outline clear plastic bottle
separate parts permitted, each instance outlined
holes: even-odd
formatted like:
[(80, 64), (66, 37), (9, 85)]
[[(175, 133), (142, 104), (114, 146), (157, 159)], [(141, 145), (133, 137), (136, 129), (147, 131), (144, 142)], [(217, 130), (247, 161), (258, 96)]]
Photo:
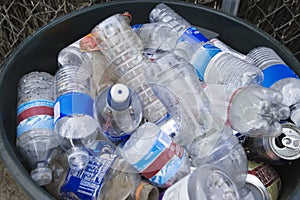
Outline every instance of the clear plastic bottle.
[(134, 132), (124, 145), (120, 146), (119, 150), (122, 157), (130, 164), (136, 169), (146, 178), (153, 184), (159, 187), (165, 188), (173, 184), (179, 180), (186, 175), (190, 173), (190, 162), (187, 154), (184, 148), (173, 142), (170, 136), (164, 132), (160, 130), (158, 126), (151, 122), (147, 122), (139, 127), (136, 132)]
[(113, 142), (117, 143), (129, 138), (131, 133), (137, 128), (142, 120), (143, 115), (143, 111), (141, 103), (137, 94), (125, 85), (123, 84), (116, 84), (107, 88), (100, 93), (95, 100), (94, 109), (95, 116), (99, 123), (101, 129), (104, 134)]
[(18, 150), (32, 169), (31, 174), (32, 179), (40, 186), (46, 185), (50, 183), (52, 179), (52, 171), (48, 164), (53, 155), (54, 151), (58, 146), (53, 129), (53, 112), (54, 90), (54, 81), (53, 76), (45, 72), (32, 72), (25, 75), (19, 80), (18, 89), (17, 127), (16, 144)]
[(291, 108), (291, 113), (290, 117), (293, 122), (300, 128), (300, 108), (299, 104), (300, 98), (299, 94), (300, 86), (300, 81), (298, 77), (295, 73), (279, 56), (273, 49), (266, 47), (258, 47), (251, 50), (247, 55), (251, 62), (263, 71), (264, 75), (264, 80), (262, 85), (277, 90), (283, 94), (283, 103)]
[(264, 75), (264, 79), (262, 83), (262, 86), (266, 87), (270, 87), (276, 82), (282, 79), (289, 78), (298, 78), (298, 77), (295, 73), (279, 56), (273, 49), (266, 47), (259, 47), (252, 49), (247, 55), (249, 62), (253, 64), (260, 69), (261, 69)]
[(232, 179), (228, 176), (225, 170), (215, 165), (210, 164), (206, 164), (199, 167), (192, 173), (188, 175), (167, 189), (162, 196), (162, 200), (180, 200), (184, 199), (189, 200), (221, 200), (219, 199), (226, 200), (236, 200), (240, 199), (239, 191), (236, 185)]
[(198, 34), (202, 34), (191, 26), (190, 23), (180, 16), (173, 10), (164, 4), (159, 4), (150, 12), (150, 22), (162, 22), (166, 23), (174, 29), (177, 30), (179, 34), (174, 51), (174, 53), (184, 58), (193, 65), (199, 78), (205, 82), (223, 84), (237, 86), (245, 86), (253, 84), (260, 84), (263, 78), (261, 70), (260, 70), (248, 63), (226, 52), (221, 52), (221, 50), (206, 39), (204, 40), (198, 39)]
[(279, 121), (289, 117), (290, 111), (288, 107), (283, 104), (283, 98), (281, 93), (275, 90), (266, 88), (259, 86), (251, 86), (239, 88), (234, 88), (222, 85), (212, 84), (207, 84), (204, 90), (207, 96), (210, 100), (216, 112), (224, 122), (232, 127), (233, 129), (246, 136), (253, 137), (271, 137), (278, 136), (281, 132), (282, 128)]
[[(55, 74), (55, 92), (54, 121), (54, 127), (60, 142), (60, 146), (65, 150), (69, 152), (69, 156), (68, 160), (71, 168), (78, 169), (82, 169), (88, 161), (89, 156), (83, 146), (94, 140), (97, 134), (96, 130), (98, 125), (96, 120), (93, 117), (93, 105), (94, 101), (92, 97), (91, 80), (91, 75), (92, 71), (90, 63), (88, 59), (84, 59), (83, 55), (75, 49), (75, 52), (71, 51), (72, 47), (65, 50), (67, 55), (59, 56), (59, 60), (62, 56), (64, 58), (58, 62), (62, 65)], [(64, 52), (60, 52), (62, 55)]]
[(132, 25), (133, 30), (138, 34), (141, 39), (142, 42), (145, 49), (158, 49), (166, 51), (170, 51), (174, 50), (178, 39), (178, 32), (166, 23), (162, 22), (153, 22), (155, 23), (137, 24), (133, 26)]
[(143, 55), (143, 45), (138, 35), (134, 32), (129, 24), (130, 22), (128, 17), (120, 14), (116, 14), (106, 19), (96, 26), (91, 32), (92, 35), (96, 40), (100, 49), (110, 63), (108, 70), (113, 80), (113, 81), (125, 84), (137, 92), (143, 105), (144, 113), (144, 117), (149, 121), (156, 122), (167, 116), (167, 110), (147, 84), (143, 74), (144, 70), (149, 67), (149, 63), (148, 58)]

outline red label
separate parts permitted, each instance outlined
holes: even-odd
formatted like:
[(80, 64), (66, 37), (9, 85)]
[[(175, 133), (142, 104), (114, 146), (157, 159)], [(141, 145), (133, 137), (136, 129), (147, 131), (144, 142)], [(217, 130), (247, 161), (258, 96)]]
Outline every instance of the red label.
[(248, 173), (253, 175), (259, 178), (260, 180), (265, 186), (267, 188), (273, 184), (275, 182), (279, 180), (280, 180), (280, 178), (276, 171), (273, 168), (266, 164), (262, 164), (250, 171)]
[(164, 165), (168, 163), (174, 155), (179, 156), (177, 157), (182, 158), (184, 151), (184, 149), (179, 145), (173, 142), (172, 142), (169, 148), (165, 149), (148, 167), (142, 172), (142, 175), (147, 178), (151, 178), (152, 177), (160, 171), (160, 169), (164, 167)]
[(25, 119), (26, 119), (33, 116), (40, 115), (48, 115), (53, 116), (54, 114), (53, 109), (52, 107), (44, 106), (35, 106), (37, 107), (32, 107), (26, 110), (25, 110), (18, 115), (17, 118), (17, 124), (18, 124)]

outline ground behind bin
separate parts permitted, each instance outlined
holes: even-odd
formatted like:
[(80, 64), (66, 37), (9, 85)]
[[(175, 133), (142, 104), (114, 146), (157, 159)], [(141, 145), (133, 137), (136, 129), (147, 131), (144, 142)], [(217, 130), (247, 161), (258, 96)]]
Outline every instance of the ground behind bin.
[(18, 186), (16, 182), (10, 174), (8, 170), (5, 166), (1, 159), (0, 160), (0, 200), (30, 200), (26, 195), (22, 189)]

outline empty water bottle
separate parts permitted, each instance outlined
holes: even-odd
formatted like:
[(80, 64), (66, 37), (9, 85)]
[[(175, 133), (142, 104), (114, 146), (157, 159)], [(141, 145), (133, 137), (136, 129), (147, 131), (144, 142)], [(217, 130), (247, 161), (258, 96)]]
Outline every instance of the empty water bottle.
[[(193, 27), (187, 29), (186, 28), (192, 26), (185, 19), (180, 16), (173, 10), (164, 4), (159, 4), (150, 12), (150, 21), (155, 22), (163, 22), (167, 23), (176, 30), (178, 30), (181, 35), (177, 42), (174, 52), (187, 60), (195, 67), (198, 77), (202, 80), (206, 82), (239, 86), (243, 86), (256, 84), (260, 84), (262, 80), (262, 72), (258, 69), (250, 64), (230, 54), (223, 52), (206, 39), (199, 39), (199, 34), (202, 34)], [(183, 34), (181, 30), (186, 30)]]
[(224, 122), (231, 126), (233, 129), (246, 136), (253, 137), (272, 137), (277, 136), (281, 133), (282, 127), (278, 121), (289, 118), (290, 111), (288, 107), (282, 104), (283, 98), (281, 93), (275, 90), (266, 88), (259, 86), (251, 86), (239, 88), (232, 88), (227, 86), (212, 84), (207, 84), (204, 90), (218, 114), (222, 118)]
[(170, 136), (164, 132), (160, 130), (158, 126), (151, 122), (147, 122), (139, 127), (130, 137), (125, 144), (121, 145), (119, 149), (120, 153), (125, 160), (135, 168), (146, 178), (152, 183), (157, 186), (165, 188), (171, 185), (179, 180), (190, 172), (190, 162), (187, 154), (184, 148), (173, 142)]
[(94, 140), (97, 133), (97, 122), (93, 117), (93, 105), (94, 101), (92, 97), (91, 82), (91, 75), (92, 71), (90, 61), (82, 54), (78, 52), (78, 48), (72, 48), (70, 47), (60, 52), (59, 61), (61, 65), (55, 75), (55, 97), (54, 116), (55, 130), (59, 139), (61, 147), (65, 150), (69, 152), (68, 160), (71, 167), (75, 169), (82, 169), (89, 160), (89, 156), (84, 147), (85, 145)]
[(199, 167), (194, 171), (167, 189), (163, 194), (161, 200), (181, 200), (183, 199), (190, 200), (236, 200), (240, 199), (239, 191), (235, 183), (227, 174), (225, 170), (215, 165), (210, 164), (206, 164)]
[(49, 184), (52, 179), (52, 171), (48, 164), (54, 154), (53, 151), (58, 146), (53, 129), (53, 112), (54, 90), (54, 81), (53, 76), (45, 72), (32, 72), (23, 76), (20, 80), (18, 86), (18, 96), (17, 119), (17, 126), (16, 145), (18, 150), (32, 169), (31, 174), (32, 179), (40, 186)]
[(149, 67), (149, 63), (148, 58), (143, 55), (143, 46), (141, 41), (137, 34), (134, 32), (129, 24), (130, 20), (127, 16), (116, 14), (106, 19), (97, 25), (91, 32), (91, 33), (96, 40), (100, 49), (111, 64), (108, 69), (108, 73), (110, 73), (114, 81), (125, 84), (137, 92), (141, 100), (144, 111), (144, 117), (151, 122), (156, 122), (168, 115), (166, 109), (151, 89), (146, 83), (143, 72), (144, 72), (145, 68)]
[(264, 80), (262, 85), (277, 90), (283, 94), (283, 103), (291, 108), (291, 113), (290, 117), (293, 122), (300, 128), (300, 112), (299, 104), (300, 98), (299, 94), (300, 86), (300, 81), (298, 77), (295, 73), (279, 56), (273, 49), (266, 47), (259, 47), (251, 50), (247, 55), (251, 62), (263, 71), (264, 75)]
[(99, 94), (95, 100), (94, 108), (94, 112), (99, 123), (102, 131), (111, 141), (117, 143), (121, 141), (129, 138), (131, 133), (138, 127), (141, 121), (143, 116), (143, 112), (141, 103), (137, 94), (125, 85), (121, 84), (116, 84), (104, 90)]

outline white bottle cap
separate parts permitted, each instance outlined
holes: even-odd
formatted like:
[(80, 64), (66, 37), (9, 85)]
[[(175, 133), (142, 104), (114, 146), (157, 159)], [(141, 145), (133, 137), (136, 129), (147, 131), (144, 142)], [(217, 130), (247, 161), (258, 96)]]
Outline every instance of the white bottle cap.
[(127, 86), (123, 84), (116, 84), (112, 86), (111, 91), (110, 90), (112, 100), (117, 103), (122, 103), (126, 101), (127, 101), (128, 98), (130, 94), (129, 90)]
[(49, 184), (52, 180), (52, 170), (50, 168), (46, 167), (42, 167), (38, 166), (37, 168), (31, 171), (31, 177), (39, 186), (43, 186)]
[(300, 127), (300, 109), (295, 109), (297, 110), (292, 110), (290, 118), (291, 118), (291, 119), (297, 127)]

